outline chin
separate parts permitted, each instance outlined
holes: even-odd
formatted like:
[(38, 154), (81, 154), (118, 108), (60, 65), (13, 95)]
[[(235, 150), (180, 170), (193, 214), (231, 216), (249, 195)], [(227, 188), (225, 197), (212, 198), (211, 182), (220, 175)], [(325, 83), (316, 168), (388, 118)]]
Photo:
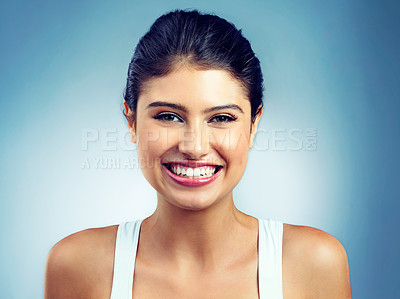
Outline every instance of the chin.
[(171, 197), (167, 200), (170, 204), (174, 206), (183, 210), (194, 211), (200, 211), (205, 210), (209, 208), (215, 204), (218, 200), (209, 198), (209, 196), (205, 197), (201, 196), (196, 196), (190, 195), (192, 196)]

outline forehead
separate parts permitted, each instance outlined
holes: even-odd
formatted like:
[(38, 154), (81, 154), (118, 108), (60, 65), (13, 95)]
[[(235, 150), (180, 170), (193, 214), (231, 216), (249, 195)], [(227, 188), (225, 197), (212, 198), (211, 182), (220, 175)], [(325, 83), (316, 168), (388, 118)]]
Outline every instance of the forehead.
[(143, 87), (138, 100), (138, 107), (149, 104), (153, 101), (172, 101), (186, 106), (192, 109), (210, 107), (219, 105), (234, 104), (238, 105), (245, 111), (250, 111), (250, 103), (245, 89), (239, 80), (232, 77), (229, 72), (222, 70), (199, 70), (192, 67), (182, 67), (164, 76), (148, 80)]

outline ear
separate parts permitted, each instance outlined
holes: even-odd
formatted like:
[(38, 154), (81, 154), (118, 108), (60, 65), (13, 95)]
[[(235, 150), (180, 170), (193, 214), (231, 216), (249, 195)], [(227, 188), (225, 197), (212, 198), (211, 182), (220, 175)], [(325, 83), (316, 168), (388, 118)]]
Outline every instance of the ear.
[(123, 102), (125, 109), (125, 113), (128, 117), (128, 120), (127, 122), (129, 130), (130, 140), (134, 143), (138, 142), (137, 141), (136, 132), (134, 124), (134, 121), (130, 121), (129, 118), (129, 116), (132, 116), (133, 114), (133, 113), (128, 106), (125, 100)]
[(258, 125), (259, 122), (263, 113), (263, 108), (261, 107), (258, 108), (258, 113), (256, 116), (254, 121), (251, 125), (251, 130), (249, 142), (249, 148), (252, 148), (254, 144), (254, 139), (257, 131)]

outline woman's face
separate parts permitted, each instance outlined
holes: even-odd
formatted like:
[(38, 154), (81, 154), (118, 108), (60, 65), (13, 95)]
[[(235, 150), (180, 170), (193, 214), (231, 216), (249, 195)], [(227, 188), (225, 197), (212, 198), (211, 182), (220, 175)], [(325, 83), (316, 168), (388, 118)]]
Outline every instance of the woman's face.
[(196, 210), (205, 209), (222, 200), (232, 196), (232, 191), (241, 178), (245, 170), (249, 149), (252, 145), (259, 117), (251, 124), (251, 107), (245, 91), (238, 80), (231, 77), (228, 72), (221, 70), (197, 70), (191, 67), (183, 66), (167, 75), (149, 80), (145, 85), (138, 99), (136, 117), (136, 127), (130, 126), (131, 140), (137, 143), (137, 153), (143, 174), (158, 193), (158, 198), (183, 209)]

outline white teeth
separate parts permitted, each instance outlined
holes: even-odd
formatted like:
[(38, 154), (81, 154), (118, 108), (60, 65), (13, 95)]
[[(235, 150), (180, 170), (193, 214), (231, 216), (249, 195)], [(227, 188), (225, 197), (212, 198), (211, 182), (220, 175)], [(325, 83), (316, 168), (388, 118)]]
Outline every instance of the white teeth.
[(194, 173), (194, 172), (193, 168), (188, 168), (187, 171), (187, 175), (188, 177), (192, 177)]
[(188, 177), (192, 179), (203, 178), (207, 178), (213, 176), (216, 168), (212, 166), (200, 167), (193, 168), (189, 167), (182, 167), (174, 165), (171, 165), (170, 170), (177, 175), (185, 177)]

